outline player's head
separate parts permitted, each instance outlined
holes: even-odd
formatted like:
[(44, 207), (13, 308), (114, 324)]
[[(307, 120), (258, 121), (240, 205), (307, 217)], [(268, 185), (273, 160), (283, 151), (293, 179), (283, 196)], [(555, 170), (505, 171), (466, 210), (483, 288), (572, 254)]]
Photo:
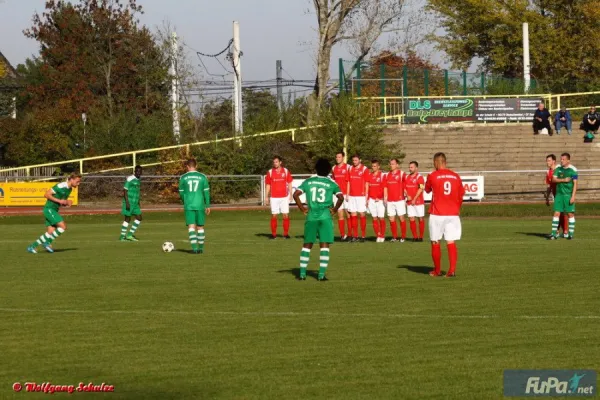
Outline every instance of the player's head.
[(82, 175), (78, 173), (71, 173), (68, 178), (67, 180), (70, 187), (78, 187), (81, 181)]
[(565, 167), (569, 165), (570, 163), (570, 154), (565, 152), (561, 154), (561, 166)]
[(341, 151), (337, 153), (336, 154), (336, 162), (338, 165), (342, 165), (340, 164), (344, 163), (345, 156), (345, 152)]
[(595, 106), (591, 106), (590, 108), (590, 112), (593, 113), (597, 112), (596, 111), (596, 107)]
[(542, 102), (541, 101), (538, 105), (538, 109), (541, 110), (543, 110), (545, 108), (545, 104)]
[(315, 168), (317, 175), (322, 177), (326, 177), (328, 176), (330, 172), (332, 167), (330, 162), (327, 159), (323, 158), (319, 158), (316, 163)]
[(394, 158), (390, 160), (389, 165), (391, 170), (394, 171), (398, 169), (399, 165), (399, 160), (396, 158)]
[(378, 172), (380, 169), (380, 164), (379, 160), (375, 159), (373, 159), (372, 161), (371, 159), (371, 164), (373, 172)]
[(443, 152), (439, 152), (434, 155), (433, 160), (434, 166), (436, 170), (443, 169), (446, 167), (446, 157), (444, 153)]
[(358, 154), (354, 154), (352, 157), (352, 163), (355, 167), (356, 166), (360, 165), (361, 161), (360, 156)]
[(197, 161), (193, 158), (186, 160), (186, 167), (188, 171), (195, 171), (197, 166)]
[(414, 174), (414, 173), (418, 172), (418, 162), (416, 161), (411, 161), (409, 164), (409, 170), (410, 174)]
[(553, 154), (549, 154), (548, 156), (547, 154), (546, 160), (548, 168), (552, 168), (555, 165), (556, 161), (556, 156)]
[(142, 167), (139, 165), (137, 165), (134, 170), (134, 176), (139, 179), (141, 177), (142, 173)]
[(280, 168), (282, 164), (282, 158), (279, 156), (274, 156), (273, 161), (273, 167), (276, 169)]

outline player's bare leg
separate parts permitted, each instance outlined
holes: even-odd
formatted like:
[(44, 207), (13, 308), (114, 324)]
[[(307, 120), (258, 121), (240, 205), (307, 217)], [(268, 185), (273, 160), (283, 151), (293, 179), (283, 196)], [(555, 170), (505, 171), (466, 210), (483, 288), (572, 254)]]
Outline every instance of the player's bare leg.
[(122, 241), (126, 241), (126, 238), (129, 226), (131, 219), (131, 217), (127, 216), (124, 217), (124, 222), (122, 223), (121, 232), (119, 240)]
[(430, 272), (429, 273), (430, 276), (435, 277), (441, 276), (441, 246), (439, 241), (432, 241), (431, 244), (431, 250), (432, 258), (434, 266), (434, 270)]
[(283, 229), (284, 233), (283, 234), (285, 239), (290, 239), (289, 233), (290, 225), (290, 221), (289, 214), (282, 214), (283, 218)]

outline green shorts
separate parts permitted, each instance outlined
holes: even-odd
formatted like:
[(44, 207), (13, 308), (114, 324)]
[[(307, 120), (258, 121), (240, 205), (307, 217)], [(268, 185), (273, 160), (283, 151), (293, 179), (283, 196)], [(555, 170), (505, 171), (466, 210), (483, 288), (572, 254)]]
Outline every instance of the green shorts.
[(191, 225), (204, 226), (205, 224), (205, 209), (201, 209), (203, 210), (184, 210), (186, 226), (187, 225)]
[(126, 217), (137, 216), (142, 214), (139, 204), (135, 205), (130, 205), (130, 209), (128, 212), (126, 209), (126, 205), (123, 201), (121, 214)]
[(304, 243), (315, 243), (318, 237), (321, 243), (334, 243), (334, 234), (333, 221), (330, 217), (329, 219), (318, 220), (314, 221), (305, 221), (304, 230)]
[(554, 199), (554, 211), (556, 212), (567, 213), (575, 213), (575, 204), (570, 204), (571, 195), (556, 195)]
[(43, 212), (45, 219), (45, 224), (47, 227), (51, 226), (55, 226), (60, 223), (64, 221), (63, 217), (60, 215), (58, 211), (51, 209), (43, 208)]

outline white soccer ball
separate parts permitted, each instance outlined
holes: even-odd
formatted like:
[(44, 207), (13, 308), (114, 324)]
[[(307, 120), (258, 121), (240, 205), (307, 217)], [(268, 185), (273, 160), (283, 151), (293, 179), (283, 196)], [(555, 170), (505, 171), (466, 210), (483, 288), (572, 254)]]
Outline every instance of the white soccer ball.
[(172, 252), (175, 248), (174, 244), (171, 242), (164, 242), (162, 246), (162, 250), (165, 252)]

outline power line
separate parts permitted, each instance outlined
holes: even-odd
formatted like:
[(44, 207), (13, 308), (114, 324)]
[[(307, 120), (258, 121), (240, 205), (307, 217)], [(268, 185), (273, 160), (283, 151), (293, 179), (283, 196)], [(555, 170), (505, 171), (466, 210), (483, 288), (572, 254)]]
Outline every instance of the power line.
[(207, 54), (197, 51), (196, 52), (199, 56), (210, 57), (215, 58), (221, 55), (231, 48), (230, 47), (233, 43), (233, 39), (230, 39), (226, 47), (221, 51), (215, 54)]

